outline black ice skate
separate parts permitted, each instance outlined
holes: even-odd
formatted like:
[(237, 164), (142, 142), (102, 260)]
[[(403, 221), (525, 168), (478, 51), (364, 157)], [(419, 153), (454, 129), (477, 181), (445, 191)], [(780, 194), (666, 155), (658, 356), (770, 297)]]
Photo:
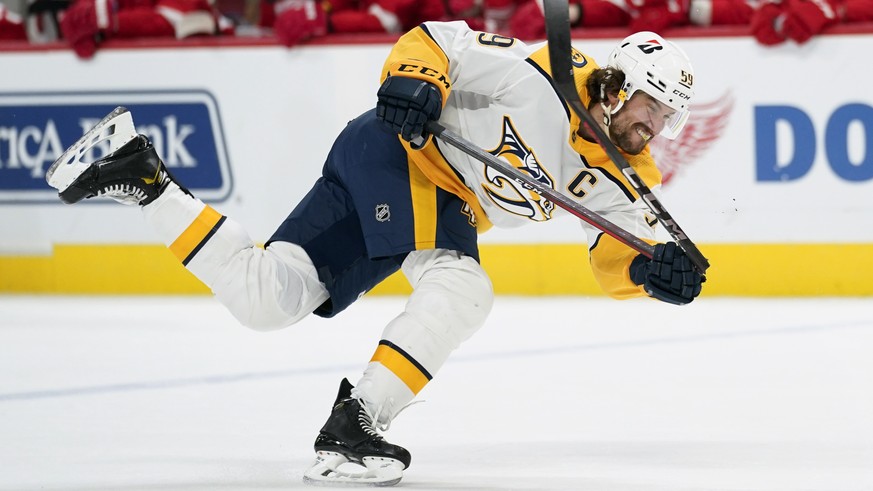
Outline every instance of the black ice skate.
[[(410, 466), (411, 458), (410, 453), (404, 448), (389, 443), (378, 433), (374, 417), (360, 401), (351, 396), (352, 384), (346, 379), (342, 380), (337, 398), (330, 416), (317, 437), (314, 446), (317, 455), (315, 464), (304, 473), (304, 482), (314, 485), (375, 486), (390, 486), (398, 483), (402, 477), (402, 471)], [(352, 463), (365, 468), (356, 472), (338, 469), (346, 463)]]
[[(90, 130), (77, 142), (66, 150), (62, 156), (51, 165), (46, 174), (47, 183), (59, 191), (59, 197), (65, 203), (70, 204), (96, 196), (109, 197), (124, 204), (135, 204), (146, 205), (158, 197), (170, 181), (169, 174), (148, 138), (136, 134), (129, 110), (119, 106)], [(104, 151), (106, 156), (92, 162), (86, 162), (86, 156), (98, 146)]]

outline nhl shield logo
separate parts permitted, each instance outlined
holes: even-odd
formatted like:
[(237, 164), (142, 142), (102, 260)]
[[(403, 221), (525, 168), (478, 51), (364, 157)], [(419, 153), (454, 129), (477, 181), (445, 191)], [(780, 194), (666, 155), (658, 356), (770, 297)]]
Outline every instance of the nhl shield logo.
[(390, 221), (390, 209), (388, 204), (378, 204), (375, 208), (375, 217), (377, 221), (382, 222)]

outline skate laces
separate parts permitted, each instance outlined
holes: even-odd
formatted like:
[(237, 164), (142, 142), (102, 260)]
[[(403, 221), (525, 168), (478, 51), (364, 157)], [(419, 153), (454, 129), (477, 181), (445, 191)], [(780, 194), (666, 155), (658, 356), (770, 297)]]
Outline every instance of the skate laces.
[[(126, 205), (142, 204), (150, 195), (148, 190), (135, 184), (128, 182), (112, 184), (104, 187), (95, 195), (98, 197), (107, 197)], [(142, 179), (147, 186), (153, 186), (158, 189), (158, 193), (165, 188), (169, 181), (167, 172), (162, 169), (158, 169), (154, 177), (150, 179)]]
[(383, 439), (380, 433), (387, 429), (387, 425), (383, 428), (378, 422), (378, 418), (382, 412), (384, 405), (379, 405), (374, 412), (370, 406), (363, 399), (357, 399), (360, 408), (357, 416), (359, 425), (370, 436), (379, 440)]
[[(387, 402), (378, 406), (374, 412), (370, 405), (362, 399), (357, 399), (361, 408), (358, 414), (358, 420), (365, 432), (370, 435), (381, 440), (383, 438), (379, 432), (385, 432), (390, 428), (391, 422), (380, 423), (378, 419), (385, 407), (393, 405), (395, 399), (389, 398)], [(426, 402), (422, 400), (409, 402), (400, 408), (394, 415), (394, 419), (403, 411), (414, 404)]]
[(97, 195), (99, 197), (107, 197), (113, 199), (118, 202), (123, 204), (130, 205), (138, 204), (147, 197), (147, 192), (143, 189), (125, 182), (124, 184), (115, 184), (107, 186), (100, 190)]

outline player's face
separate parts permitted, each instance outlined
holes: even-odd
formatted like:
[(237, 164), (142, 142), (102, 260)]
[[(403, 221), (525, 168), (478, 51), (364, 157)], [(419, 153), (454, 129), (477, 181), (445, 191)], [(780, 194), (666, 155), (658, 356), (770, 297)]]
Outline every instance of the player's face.
[(625, 152), (634, 155), (641, 153), (648, 142), (662, 131), (667, 121), (675, 111), (641, 91), (636, 91), (632, 97), (628, 99), (619, 111), (613, 116), (610, 128), (610, 136), (614, 143)]

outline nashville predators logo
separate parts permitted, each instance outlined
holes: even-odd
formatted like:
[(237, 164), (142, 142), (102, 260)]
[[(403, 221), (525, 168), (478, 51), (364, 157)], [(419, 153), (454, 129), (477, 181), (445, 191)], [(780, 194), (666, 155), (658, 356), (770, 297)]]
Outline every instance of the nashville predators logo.
[[(541, 196), (529, 186), (509, 178), (491, 167), (485, 167), (486, 181), (483, 186), (487, 194), (496, 205), (511, 213), (529, 218), (534, 221), (543, 221), (550, 220), (555, 204)], [(488, 151), (493, 155), (504, 160), (521, 171), (526, 173), (545, 187), (554, 188), (554, 182), (552, 178), (540, 165), (534, 153), (521, 139), (508, 116), (504, 116), (502, 141), (495, 149)]]

